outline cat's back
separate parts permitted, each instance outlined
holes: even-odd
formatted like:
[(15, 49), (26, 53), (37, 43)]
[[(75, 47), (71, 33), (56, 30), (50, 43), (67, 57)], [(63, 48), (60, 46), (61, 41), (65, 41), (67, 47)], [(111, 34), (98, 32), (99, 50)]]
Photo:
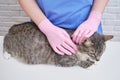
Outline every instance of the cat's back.
[(34, 33), (38, 31), (38, 28), (37, 27), (34, 23), (30, 22), (26, 22), (21, 24), (16, 24), (12, 26), (9, 30), (7, 35), (21, 35), (28, 36), (28, 33), (30, 35), (32, 33), (36, 34)]
[[(14, 25), (10, 28), (7, 34), (5, 35), (4, 42), (3, 47), (4, 45), (4, 52), (8, 52), (12, 57), (16, 57), (21, 59), (21, 58), (26, 62), (32, 64), (34, 64), (35, 61), (37, 63), (43, 62), (45, 61), (40, 61), (38, 62), (38, 60), (39, 58), (47, 56), (46, 54), (50, 49), (49, 45), (48, 44), (47, 40), (43, 33), (41, 32), (40, 31), (36, 25), (34, 23), (30, 22), (25, 22), (25, 23)], [(48, 51), (44, 50), (47, 49), (48, 49)], [(40, 54), (40, 53), (44, 53), (45, 54)], [(44, 52), (45, 51), (47, 52)]]
[(34, 23), (30, 22), (26, 22), (21, 24), (16, 24), (11, 27), (8, 32), (5, 36), (4, 40), (4, 44), (7, 43), (12, 43), (11, 45), (12, 47), (12, 44), (16, 45), (16, 47), (18, 43), (21, 47), (22, 44), (25, 45), (27, 44), (28, 45), (27, 43), (32, 43), (30, 44), (34, 43), (34, 40), (37, 39), (37, 40), (40, 39), (40, 36), (43, 37), (41, 36), (42, 34)]

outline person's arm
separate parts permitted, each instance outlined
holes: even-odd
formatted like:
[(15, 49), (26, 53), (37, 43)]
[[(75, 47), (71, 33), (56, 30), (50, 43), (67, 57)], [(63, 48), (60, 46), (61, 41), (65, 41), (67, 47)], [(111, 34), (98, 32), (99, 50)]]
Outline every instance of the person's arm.
[(42, 12), (38, 6), (36, 2), (36, 0), (19, 0), (19, 2), (22, 8), (29, 17), (32, 18), (33, 21), (38, 25), (40, 25), (38, 24), (46, 18), (45, 16)]
[(101, 13), (102, 14), (103, 13), (106, 6), (109, 0), (94, 0), (94, 3), (91, 11), (96, 11)]
[(96, 32), (100, 23), (101, 17), (102, 17), (102, 13), (103, 13), (106, 6), (109, 0), (94, 0), (93, 6), (91, 11), (87, 20), (80, 25), (78, 27), (75, 32), (74, 32), (72, 36), (72, 40), (76, 43), (79, 44), (85, 40), (87, 38), (88, 38), (94, 34), (94, 32)]
[(61, 55), (68, 54), (66, 55), (71, 55), (76, 53), (77, 51), (77, 47), (72, 41), (70, 37), (67, 32), (63, 29), (56, 26), (51, 23), (43, 13), (38, 6), (36, 2), (36, 0), (19, 0), (19, 2), (21, 6), (28, 16), (36, 23), (38, 27), (46, 36), (53, 50), (57, 53)]

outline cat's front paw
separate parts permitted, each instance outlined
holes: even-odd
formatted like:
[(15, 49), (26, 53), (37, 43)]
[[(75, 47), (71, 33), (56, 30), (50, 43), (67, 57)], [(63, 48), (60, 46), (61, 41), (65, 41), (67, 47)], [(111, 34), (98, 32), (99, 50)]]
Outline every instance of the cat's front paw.
[(93, 65), (95, 63), (92, 61), (81, 61), (79, 65), (80, 66), (86, 69)]

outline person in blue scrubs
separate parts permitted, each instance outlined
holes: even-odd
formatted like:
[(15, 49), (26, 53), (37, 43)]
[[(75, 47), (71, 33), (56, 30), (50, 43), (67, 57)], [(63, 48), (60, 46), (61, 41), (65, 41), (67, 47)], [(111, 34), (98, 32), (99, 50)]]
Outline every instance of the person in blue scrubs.
[[(77, 52), (77, 48), (76, 44), (80, 44), (83, 40), (90, 37), (93, 33), (97, 31), (100, 34), (102, 34), (102, 26), (100, 22), (101, 17), (104, 10), (108, 1), (109, 0), (19, 0), (19, 2), (21, 6), (26, 13), (32, 20), (32, 21), (36, 23), (41, 31), (45, 34), (51, 46), (55, 52), (61, 55), (68, 54), (66, 55), (71, 55), (76, 53)], [(75, 31), (72, 37), (74, 38), (72, 39), (70, 38), (64, 29), (76, 30)]]

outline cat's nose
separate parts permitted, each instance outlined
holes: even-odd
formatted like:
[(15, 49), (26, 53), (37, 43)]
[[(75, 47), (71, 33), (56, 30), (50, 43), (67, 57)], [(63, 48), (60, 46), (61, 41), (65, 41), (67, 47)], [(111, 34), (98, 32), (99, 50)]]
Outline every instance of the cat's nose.
[(99, 61), (100, 59), (100, 57), (98, 55), (96, 58), (96, 61)]
[(96, 59), (96, 61), (99, 61), (99, 59)]

